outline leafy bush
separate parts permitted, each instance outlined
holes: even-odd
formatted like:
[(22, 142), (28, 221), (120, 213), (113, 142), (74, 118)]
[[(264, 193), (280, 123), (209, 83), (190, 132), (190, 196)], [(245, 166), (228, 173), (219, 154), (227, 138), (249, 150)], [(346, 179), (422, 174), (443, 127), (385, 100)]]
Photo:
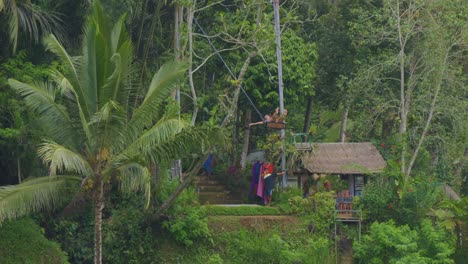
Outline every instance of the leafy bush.
[(393, 221), (382, 223), (375, 222), (371, 225), (369, 234), (364, 236), (361, 243), (354, 242), (354, 247), (355, 257), (360, 261), (364, 263), (453, 263), (450, 257), (454, 252), (454, 246), (453, 239), (446, 233), (442, 229), (438, 230), (431, 225), (430, 221), (425, 220), (418, 230), (413, 230), (407, 225), (397, 227)]
[[(151, 263), (155, 258), (156, 254), (153, 248), (153, 233), (151, 227), (144, 220), (146, 219), (145, 214), (144, 201), (139, 194), (131, 195), (125, 195), (115, 192), (111, 195), (112, 199), (107, 204), (105, 211), (106, 218), (103, 221), (103, 260), (107, 263)], [(61, 243), (68, 254), (72, 263), (89, 263), (92, 261), (94, 254), (93, 242), (94, 238), (94, 224), (93, 211), (91, 206), (82, 209), (84, 210), (79, 214), (70, 216), (66, 219), (60, 219), (56, 220), (50, 233)]]
[(213, 254), (215, 255), (211, 255), (208, 259), (206, 263), (209, 264), (222, 264), (224, 263), (222, 259), (219, 254)]
[(32, 219), (28, 218), (4, 223), (0, 228), (0, 259), (2, 263), (23, 263), (27, 264), (46, 263), (68, 263), (67, 256), (60, 248), (59, 244), (48, 240), (45, 238), (42, 230)]
[(425, 256), (431, 259), (433, 261), (430, 263), (453, 263), (450, 257), (454, 254), (455, 250), (456, 237), (448, 232), (442, 228), (436, 228), (430, 221), (426, 219), (422, 223), (418, 231), (419, 238), (418, 239), (418, 244), (420, 247), (420, 251), (421, 255)]
[(365, 188), (360, 199), (360, 204), (364, 210), (364, 218), (370, 222), (378, 221), (381, 222), (386, 221), (391, 219), (393, 215), (393, 207), (397, 205), (397, 197), (393, 185), (386, 181), (375, 181), (368, 184)]
[(310, 234), (302, 232), (298, 234), (282, 236), (278, 230), (271, 230), (266, 233), (262, 233), (251, 231), (242, 230), (239, 232), (228, 232), (220, 234), (217, 238), (221, 246), (219, 250), (225, 261), (229, 263), (254, 263), (283, 264), (295, 263), (299, 264), (304, 263), (326, 263), (330, 262), (330, 258), (329, 249), (331, 245), (331, 241), (326, 238), (320, 237), (311, 237)]
[(92, 219), (86, 220), (82, 217), (83, 221), (71, 220), (58, 220), (53, 223), (54, 240), (58, 241), (63, 246), (64, 250), (68, 253), (69, 257), (71, 263), (84, 263), (93, 259), (94, 252), (93, 249), (93, 239), (94, 231)]
[(319, 232), (326, 232), (334, 220), (335, 200), (332, 192), (318, 192), (311, 196), (304, 198), (299, 196), (293, 197), (289, 199), (289, 203), (292, 213), (302, 217), (309, 221), (313, 225), (313, 229)]
[(394, 222), (392, 221), (385, 223), (381, 223), (375, 222), (371, 225), (370, 230), (368, 235), (363, 236), (361, 244), (355, 242), (353, 249), (357, 258), (365, 263), (395, 263), (395, 261), (400, 260), (404, 257), (411, 255), (414, 257), (420, 257), (416, 254), (417, 250), (417, 232), (410, 229), (407, 225), (401, 227), (395, 226)]
[(301, 189), (293, 187), (288, 187), (281, 191), (275, 191), (273, 192), (272, 203), (273, 206), (277, 206), (282, 212), (287, 213), (291, 213), (291, 209), (289, 203), (289, 199), (292, 197), (302, 196), (302, 192)]
[(231, 206), (229, 207), (225, 206), (208, 205), (202, 206), (206, 211), (207, 215), (213, 215), (211, 216), (220, 215), (242, 216), (259, 215), (279, 215), (281, 214), (277, 208), (270, 207), (254, 206)]
[(104, 251), (103, 255), (106, 263), (154, 263), (156, 256), (154, 249), (153, 232), (150, 225), (145, 222), (145, 215), (144, 200), (139, 196), (135, 195), (126, 197), (119, 202), (116, 207), (111, 210), (111, 217), (105, 222), (104, 227), (103, 249)]
[(188, 188), (179, 196), (174, 204), (169, 208), (168, 214), (171, 220), (163, 222), (163, 227), (167, 229), (174, 236), (176, 240), (188, 246), (192, 245), (195, 240), (203, 239), (211, 241), (211, 234), (208, 227), (207, 215), (205, 209), (199, 205), (198, 197), (193, 188)]
[(421, 223), (438, 199), (438, 193), (436, 190), (436, 183), (431, 180), (423, 179), (418, 178), (410, 182), (406, 188), (401, 191), (399, 203), (395, 208), (395, 219), (401, 224), (407, 224), (414, 227)]

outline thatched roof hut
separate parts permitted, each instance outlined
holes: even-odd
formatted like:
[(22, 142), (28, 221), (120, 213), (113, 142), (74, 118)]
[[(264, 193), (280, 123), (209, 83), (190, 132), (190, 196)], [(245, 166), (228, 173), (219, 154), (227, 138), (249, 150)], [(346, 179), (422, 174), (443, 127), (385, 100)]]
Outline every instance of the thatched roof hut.
[(311, 152), (304, 155), (303, 160), (304, 167), (311, 173), (338, 174), (365, 174), (381, 172), (386, 167), (386, 163), (375, 146), (367, 142), (365, 143), (313, 143)]

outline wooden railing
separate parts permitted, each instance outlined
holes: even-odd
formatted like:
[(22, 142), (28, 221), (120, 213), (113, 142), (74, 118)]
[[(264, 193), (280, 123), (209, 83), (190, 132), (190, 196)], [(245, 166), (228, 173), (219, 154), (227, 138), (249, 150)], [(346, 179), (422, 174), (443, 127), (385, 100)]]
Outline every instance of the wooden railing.
[(339, 192), (337, 193), (336, 202), (336, 217), (339, 218), (354, 218), (353, 211), (354, 213), (353, 206), (353, 198), (350, 194), (348, 190), (344, 190), (346, 191)]

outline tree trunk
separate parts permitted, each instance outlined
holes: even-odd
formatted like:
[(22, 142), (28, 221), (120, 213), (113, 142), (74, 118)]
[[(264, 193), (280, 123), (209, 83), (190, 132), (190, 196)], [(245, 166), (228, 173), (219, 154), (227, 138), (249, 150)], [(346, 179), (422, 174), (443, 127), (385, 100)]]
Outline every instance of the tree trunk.
[(468, 147), (465, 147), (463, 156), (460, 158), (460, 162), (456, 165), (456, 167), (454, 171), (454, 176), (457, 177), (461, 176), (463, 174), (461, 174), (465, 163), (468, 158)]
[(192, 6), (188, 9), (187, 14), (187, 29), (188, 33), (189, 51), (189, 84), (191, 92), (193, 104), (193, 111), (192, 115), (191, 124), (194, 125), (196, 121), (197, 116), (199, 109), (197, 96), (193, 80), (193, 25), (193, 20), (196, 1), (193, 1)]
[(232, 147), (233, 154), (231, 155), (232, 159), (231, 165), (236, 166), (239, 164), (238, 154), (239, 152), (239, 108), (237, 108), (236, 111), (234, 118), (235, 121), (233, 123), (234, 127), (232, 137), (232, 143), (233, 149)]
[(94, 250), (94, 264), (102, 264), (102, 213), (104, 206), (104, 184), (101, 178), (98, 176), (96, 180), (94, 200), (94, 220), (95, 227)]
[(136, 47), (136, 51), (137, 55), (139, 53), (142, 39), (144, 22), (145, 22), (144, 20), (146, 9), (147, 11), (148, 0), (145, 0), (140, 12), (141, 20), (139, 27), (139, 31), (138, 36)]
[(243, 144), (241, 155), (241, 169), (245, 169), (247, 162), (247, 158), (249, 147), (250, 133), (250, 129), (249, 125), (251, 122), (251, 118), (252, 114), (251, 109), (247, 109), (245, 113), (244, 131)]
[(393, 117), (389, 116), (382, 121), (381, 135), (381, 139), (384, 140), (389, 139), (392, 134), (392, 131), (394, 126), (395, 120)]
[(17, 158), (17, 170), (18, 182), (20, 185), (22, 180), (21, 177), (21, 169), (20, 160), (21, 159)]
[(400, 138), (402, 146), (401, 159), (401, 172), (405, 174), (406, 164), (406, 148), (407, 150), (406, 141), (407, 116), (405, 100), (405, 77), (404, 66), (405, 68), (404, 50), (401, 50), (399, 55), (400, 59), (400, 122), (401, 120), (399, 131)]
[(407, 150), (406, 141), (407, 115), (407, 112), (405, 100), (405, 42), (405, 38), (403, 35), (401, 22), (400, 9), (400, 2), (396, 0), (396, 14), (395, 14), (397, 21), (398, 38), (400, 47), (399, 56), (400, 78), (400, 129), (399, 127), (400, 144), (402, 144), (402, 148), (400, 160), (401, 162), (401, 167), (400, 169), (401, 173), (405, 173), (406, 165), (406, 148)]
[(405, 175), (406, 179), (408, 179), (415, 161), (418, 155), (420, 149), (422, 145), (429, 128), (430, 124), (432, 120), (438, 95), (440, 91), (442, 84), (442, 80), (444, 75), (445, 69), (445, 65), (447, 60), (448, 52), (444, 58), (443, 63), (440, 70), (436, 75), (435, 78), (436, 78), (435, 83), (435, 89), (432, 101), (430, 106), (428, 118), (427, 119), (422, 133), (419, 139), (418, 145), (417, 146), (413, 154), (409, 163), (406, 172), (405, 170)]
[[(183, 57), (183, 50), (181, 49), (180, 40), (181, 36), (180, 32), (181, 26), (183, 22), (183, 8), (180, 4), (176, 2), (174, 12), (174, 55), (177, 62), (181, 61)], [(175, 161), (171, 166), (171, 178), (173, 179), (177, 177), (179, 178), (179, 181), (182, 181), (182, 168), (181, 159)], [(180, 93), (181, 85), (178, 81), (177, 86), (174, 94), (172, 95), (176, 100), (178, 104), (179, 108), (179, 118), (180, 116)], [(192, 71), (190, 69), (189, 73)]]
[(242, 85), (244, 76), (247, 70), (251, 60), (257, 53), (256, 51), (252, 51), (245, 60), (240, 72), (237, 78), (237, 84), (234, 93), (230, 108), (226, 116), (221, 125), (222, 127), (226, 127), (229, 123), (237, 111), (237, 107), (240, 91), (240, 89)]
[(348, 107), (349, 106), (345, 105), (343, 110), (341, 122), (340, 133), (340, 142), (343, 143), (344, 143), (346, 138), (345, 134), (346, 130), (346, 126), (348, 115)]
[(308, 97), (306, 112), (305, 116), (303, 129), (303, 133), (308, 133), (309, 131), (311, 121), (311, 117), (313, 108), (313, 97), (311, 96)]

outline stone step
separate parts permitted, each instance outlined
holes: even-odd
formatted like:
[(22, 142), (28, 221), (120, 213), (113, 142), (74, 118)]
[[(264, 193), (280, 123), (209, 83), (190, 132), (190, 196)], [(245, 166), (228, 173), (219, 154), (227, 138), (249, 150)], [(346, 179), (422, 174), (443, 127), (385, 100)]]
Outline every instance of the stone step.
[(196, 180), (194, 181), (195, 185), (200, 186), (217, 185), (223, 185), (219, 182), (214, 180)]
[(243, 198), (238, 195), (230, 193), (216, 192), (200, 192), (199, 195), (199, 200), (201, 204), (203, 204), (207, 202), (210, 204), (228, 204), (243, 203)]
[(198, 193), (199, 197), (228, 197), (230, 196), (230, 192), (229, 191), (217, 192), (213, 192), (203, 191), (205, 192), (200, 192)]
[(244, 202), (245, 201), (239, 200), (235, 200), (227, 199), (229, 200), (223, 199), (204, 199), (200, 198), (199, 200), (201, 205), (208, 204), (212, 205), (223, 204), (243, 204)]
[(197, 185), (196, 188), (197, 192), (221, 192), (228, 191), (225, 186), (221, 185)]
[(209, 181), (214, 180), (213, 177), (209, 178), (208, 176), (196, 176), (194, 180), (197, 181), (207, 181), (207, 180)]

